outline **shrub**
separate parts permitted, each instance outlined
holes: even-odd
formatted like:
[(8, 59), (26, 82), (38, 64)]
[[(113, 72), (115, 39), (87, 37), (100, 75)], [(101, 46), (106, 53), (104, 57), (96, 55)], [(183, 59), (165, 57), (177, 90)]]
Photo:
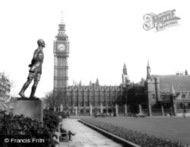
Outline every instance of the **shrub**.
[[(5, 114), (5, 112), (1, 112), (0, 115), (0, 143), (1, 147), (13, 146), (14, 147), (23, 147), (27, 146), (38, 147), (50, 147), (54, 145), (55, 145), (56, 142), (53, 139), (53, 133), (51, 132), (52, 128), (48, 128), (50, 126), (54, 128), (55, 126), (54, 126), (50, 124), (49, 126), (47, 121), (44, 126), (42, 123), (40, 123), (28, 117), (24, 117), (23, 115), (16, 115), (14, 116), (10, 114)], [(21, 143), (12, 143), (14, 144), (6, 143), (5, 144), (4, 139), (8, 137), (9, 138), (21, 138), (30, 139), (34, 138), (38, 139), (39, 138), (44, 139), (45, 142), (41, 143), (27, 143), (29, 144)], [(54, 125), (57, 125), (57, 123), (55, 123), (56, 120), (52, 121), (54, 122)], [(47, 117), (48, 116), (44, 117), (47, 118)], [(54, 116), (53, 119), (55, 118)]]
[(57, 115), (62, 117), (63, 118), (67, 118), (68, 117), (68, 113), (64, 111), (62, 112), (56, 112)]
[(44, 115), (43, 119), (44, 125), (45, 126), (49, 129), (50, 132), (52, 132), (56, 131), (58, 127), (61, 120), (60, 119), (57, 113), (53, 111), (49, 110), (44, 110)]

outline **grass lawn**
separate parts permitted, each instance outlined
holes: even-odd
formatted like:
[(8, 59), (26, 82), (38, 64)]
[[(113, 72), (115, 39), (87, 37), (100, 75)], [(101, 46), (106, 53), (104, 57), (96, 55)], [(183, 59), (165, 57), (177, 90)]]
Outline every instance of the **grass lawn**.
[(161, 138), (168, 139), (172, 141), (178, 141), (186, 144), (190, 144), (190, 118), (178, 118), (174, 117), (166, 118), (141, 118), (121, 117), (106, 117), (104, 118), (93, 118), (100, 121), (123, 127), (137, 131), (139, 131), (145, 133)]

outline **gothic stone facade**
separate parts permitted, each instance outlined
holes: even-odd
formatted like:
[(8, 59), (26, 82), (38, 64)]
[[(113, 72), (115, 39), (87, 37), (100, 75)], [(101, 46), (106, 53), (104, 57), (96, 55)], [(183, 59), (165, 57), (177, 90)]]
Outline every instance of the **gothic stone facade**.
[(144, 88), (145, 88), (144, 94), (146, 95), (147, 100), (147, 105), (145, 105), (145, 111), (148, 110), (148, 114), (151, 115), (167, 115), (167, 114), (180, 116), (186, 113), (186, 115), (190, 115), (190, 76), (189, 76), (186, 71), (186, 74), (166, 75), (151, 75), (150, 72), (150, 67), (148, 64), (147, 69), (147, 78), (144, 84)]
[[(125, 64), (123, 68), (122, 81), (122, 86), (101, 86), (98, 81), (98, 79), (96, 83), (88, 85), (89, 86), (79, 85), (81, 84), (77, 85), (68, 86), (68, 68), (69, 46), (69, 40), (67, 35), (65, 32), (65, 25), (62, 21), (59, 25), (59, 28), (58, 33), (54, 42), (54, 87), (53, 92), (57, 102), (57, 109), (59, 109), (61, 105), (62, 105), (64, 109), (68, 110), (72, 113), (76, 113), (85, 114), (90, 113), (90, 111), (96, 111), (95, 110), (99, 112), (113, 112), (116, 104), (124, 104), (124, 101), (122, 99), (123, 87), (125, 83), (129, 82), (127, 75), (127, 70)], [(90, 110), (90, 106), (92, 109)]]
[(69, 105), (70, 112), (75, 113), (76, 109), (80, 114), (89, 114), (90, 112), (90, 105), (93, 107), (92, 111), (95, 112), (95, 110), (101, 113), (110, 113), (114, 112), (114, 108), (115, 104), (123, 103), (122, 102), (122, 94), (123, 92), (122, 87), (118, 86), (101, 86), (94, 84), (93, 84), (89, 86), (68, 86), (67, 91), (68, 107)]
[(126, 66), (124, 64), (122, 75), (122, 80), (121, 85), (115, 86), (102, 86), (97, 82), (93, 84), (86, 86), (80, 84), (76, 85), (68, 86), (68, 68), (69, 46), (69, 41), (68, 37), (65, 32), (65, 25), (63, 22), (59, 24), (59, 28), (58, 33), (54, 42), (54, 96), (57, 101), (57, 109), (61, 105), (72, 113), (78, 113), (83, 114), (92, 113), (96, 111), (101, 112), (115, 112), (122, 113), (135, 114), (156, 115), (166, 115), (164, 114), (182, 115), (183, 112), (188, 113), (190, 108), (190, 77), (188, 74), (184, 75), (150, 75), (150, 67), (148, 63), (147, 70), (147, 76), (146, 80), (140, 83), (135, 84), (131, 84), (128, 78)]
[(126, 102), (128, 109), (128, 115), (133, 115), (131, 116), (138, 115), (161, 116), (170, 115), (181, 116), (185, 114), (190, 116), (190, 77), (187, 73), (183, 75), (182, 74), (170, 75), (151, 75), (150, 71), (150, 67), (148, 63), (147, 70), (147, 78), (136, 84), (132, 85), (131, 85), (124, 91), (127, 91), (126, 95)]

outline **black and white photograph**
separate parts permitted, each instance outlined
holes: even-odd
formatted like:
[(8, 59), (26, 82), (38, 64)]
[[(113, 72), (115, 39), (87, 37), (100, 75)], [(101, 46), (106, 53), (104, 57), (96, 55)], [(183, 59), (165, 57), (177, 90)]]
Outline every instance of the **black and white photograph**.
[(135, 0), (131, 1), (123, 0), (37, 0), (30, 1), (22, 0), (7, 0), (0, 2), (0, 101), (0, 147), (121, 147), (190, 147), (190, 50), (189, 36), (190, 32), (189, 2), (177, 0)]

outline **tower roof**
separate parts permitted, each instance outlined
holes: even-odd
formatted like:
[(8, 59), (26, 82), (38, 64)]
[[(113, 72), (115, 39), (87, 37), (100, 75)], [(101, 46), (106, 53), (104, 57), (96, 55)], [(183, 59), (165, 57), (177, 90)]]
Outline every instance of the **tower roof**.
[(99, 86), (99, 79), (97, 78), (96, 82), (96, 86)]
[(65, 25), (63, 17), (63, 13), (62, 11), (61, 21), (59, 25), (58, 33), (56, 37), (58, 40), (66, 40), (68, 37), (65, 32)]
[(148, 59), (147, 68), (147, 79), (151, 79), (150, 80), (152, 79), (150, 74), (150, 70), (149, 61)]
[(127, 75), (127, 71), (126, 64), (124, 64), (123, 69), (123, 74)]
[[(190, 76), (188, 75), (152, 75), (153, 78), (159, 77), (160, 83), (160, 91), (165, 92), (171, 92), (171, 84), (173, 87), (173, 89), (175, 93), (177, 92), (186, 91), (190, 91)], [(175, 91), (174, 89), (175, 87)]]
[(63, 10), (61, 13), (61, 19), (60, 24), (65, 24), (64, 21), (63, 14)]
[(185, 71), (185, 75), (188, 75), (188, 71), (186, 69)]
[(175, 91), (172, 83), (171, 89), (171, 93), (174, 97), (175, 94)]
[(147, 63), (147, 68), (150, 68), (149, 63), (149, 59)]

